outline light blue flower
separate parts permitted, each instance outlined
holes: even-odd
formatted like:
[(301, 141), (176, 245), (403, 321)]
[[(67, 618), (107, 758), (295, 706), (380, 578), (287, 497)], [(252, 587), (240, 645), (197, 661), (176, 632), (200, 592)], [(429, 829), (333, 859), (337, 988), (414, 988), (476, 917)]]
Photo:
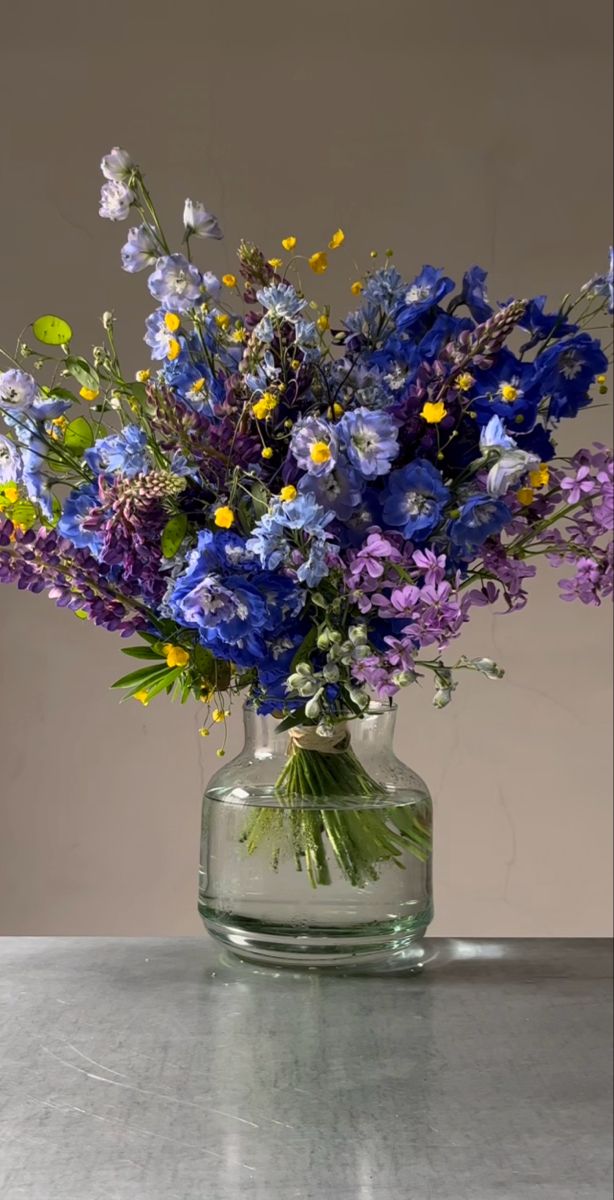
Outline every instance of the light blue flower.
[(145, 432), (135, 425), (127, 425), (118, 433), (112, 434), (95, 442), (94, 446), (85, 451), (84, 457), (87, 463), (96, 474), (117, 473), (130, 477), (147, 472), (151, 468), (152, 460)]
[(301, 494), (310, 493), (323, 510), (332, 512), (340, 521), (347, 521), (362, 502), (362, 487), (360, 477), (350, 468), (338, 468), (326, 475), (316, 476), (306, 474), (299, 480), (298, 489)]
[[(167, 358), (171, 342), (176, 339), (176, 335), (170, 332), (165, 323), (166, 311), (162, 308), (157, 310), (146, 319), (146, 332), (143, 339), (152, 351), (151, 357), (155, 360), (162, 360)], [(183, 340), (181, 337), (178, 339), (181, 345)]]
[(334, 428), (325, 420), (311, 416), (297, 422), (293, 429), (290, 446), (293, 455), (299, 467), (316, 476), (327, 475), (335, 468), (339, 450), (338, 438)]
[(292, 285), (285, 283), (277, 283), (261, 289), (257, 292), (257, 298), (260, 304), (273, 316), (280, 320), (296, 321), (306, 305), (306, 300), (299, 296)]
[(211, 271), (205, 271), (202, 276), (202, 285), (210, 296), (213, 297), (217, 296), (221, 290), (222, 286), (220, 279)]
[(112, 179), (102, 185), (100, 196), (99, 214), (102, 218), (114, 221), (122, 221), (128, 217), (131, 205), (135, 199), (135, 194), (126, 184)]
[(102, 536), (99, 532), (84, 528), (84, 523), (99, 502), (98, 494), (94, 485), (88, 485), (70, 493), (64, 504), (62, 515), (58, 523), (58, 531), (78, 548), (86, 548), (96, 555), (102, 547)]
[(351, 465), (359, 471), (362, 476), (368, 479), (388, 473), (392, 462), (398, 454), (398, 426), (385, 411), (371, 411), (363, 406), (345, 413), (337, 425), (337, 430), (341, 444)]
[(196, 303), (200, 298), (202, 289), (202, 278), (200, 272), (181, 253), (158, 258), (155, 269), (148, 281), (149, 291), (161, 304), (171, 311), (184, 312)]
[(506, 450), (515, 448), (516, 443), (512, 437), (510, 437), (503, 422), (499, 416), (495, 414), (481, 431), (480, 436), (480, 448), (483, 454), (493, 450)]
[(391, 473), (384, 495), (383, 508), (384, 521), (387, 526), (402, 529), (405, 538), (422, 543), (441, 521), (444, 507), (450, 499), (449, 489), (445, 486), (440, 474), (428, 460), (416, 459), (406, 466)]
[(205, 238), (223, 239), (223, 234), (217, 218), (207, 210), (202, 203), (186, 199), (183, 214), (183, 222), (187, 234)]
[(129, 229), (126, 242), (121, 249), (122, 268), (129, 273), (137, 273), (152, 265), (155, 261), (157, 256), (157, 248), (156, 241), (150, 229), (144, 225)]
[(42, 398), (39, 386), (33, 376), (19, 369), (12, 369), (0, 373), (0, 405), (7, 413), (30, 414), (33, 410), (36, 402)]

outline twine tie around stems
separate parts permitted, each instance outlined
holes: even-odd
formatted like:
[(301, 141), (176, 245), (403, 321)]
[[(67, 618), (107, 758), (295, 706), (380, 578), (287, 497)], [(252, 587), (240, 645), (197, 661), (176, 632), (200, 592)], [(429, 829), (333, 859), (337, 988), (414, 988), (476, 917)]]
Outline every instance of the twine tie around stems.
[(314, 751), (324, 755), (336, 755), (344, 753), (348, 749), (350, 742), (350, 735), (346, 722), (341, 722), (330, 736), (321, 736), (315, 728), (304, 726), (296, 726), (288, 730), (289, 738), (288, 754), (293, 755), (297, 750)]

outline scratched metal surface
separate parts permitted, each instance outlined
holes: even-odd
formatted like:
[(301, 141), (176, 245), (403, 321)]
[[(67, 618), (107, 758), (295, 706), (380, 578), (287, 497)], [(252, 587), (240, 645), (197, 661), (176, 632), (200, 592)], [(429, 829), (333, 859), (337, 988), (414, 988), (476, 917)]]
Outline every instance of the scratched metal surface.
[(0, 939), (0, 1195), (3, 1200), (410, 1200), (610, 1200), (609, 1072), (611, 945), (603, 941), (429, 942), (433, 962), (419, 977), (339, 977), (264, 971), (230, 961), (207, 939), (60, 939)]

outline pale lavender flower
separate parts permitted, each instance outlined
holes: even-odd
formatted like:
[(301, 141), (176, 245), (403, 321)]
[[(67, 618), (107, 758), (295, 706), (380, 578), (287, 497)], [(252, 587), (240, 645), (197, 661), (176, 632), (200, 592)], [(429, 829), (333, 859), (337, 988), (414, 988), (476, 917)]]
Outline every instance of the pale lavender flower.
[(573, 504), (577, 503), (595, 491), (595, 481), (592, 479), (590, 469), (587, 465), (582, 465), (578, 470), (574, 476), (567, 476), (562, 479), (560, 485), (562, 490), (567, 493), (566, 499), (568, 503)]
[(107, 180), (124, 183), (128, 181), (136, 166), (128, 152), (118, 147), (114, 147), (109, 153), (102, 158), (100, 166), (103, 174)]
[(5, 436), (0, 434), (0, 483), (16, 483), (20, 480), (23, 467), (21, 455), (19, 448), (10, 440)]
[(187, 234), (205, 238), (213, 238), (218, 240), (223, 238), (223, 234), (217, 218), (207, 210), (201, 202), (186, 199), (183, 212), (183, 222)]
[(170, 310), (181, 312), (185, 311), (198, 301), (202, 288), (202, 278), (200, 273), (182, 254), (173, 254), (168, 256), (157, 258), (156, 268), (149, 278), (148, 287), (151, 294), (164, 306)]
[(32, 375), (19, 369), (12, 368), (7, 371), (0, 373), (0, 408), (4, 408), (7, 413), (15, 413), (28, 414), (32, 412), (37, 402), (42, 399), (42, 394), (36, 381)]
[(128, 217), (131, 205), (135, 198), (134, 192), (124, 183), (115, 180), (111, 180), (101, 186), (99, 214), (102, 218), (114, 221), (122, 221)]
[(335, 469), (339, 448), (337, 435), (333, 427), (325, 420), (311, 416), (298, 421), (294, 427), (291, 440), (291, 451), (299, 467), (316, 476), (326, 475)]
[(140, 272), (155, 263), (158, 251), (156, 240), (151, 230), (145, 225), (129, 229), (126, 242), (121, 250), (122, 269), (130, 273)]
[(445, 577), (447, 560), (444, 554), (437, 554), (433, 551), (428, 549), (417, 549), (412, 556), (414, 562), (424, 573), (424, 583), (428, 585), (435, 585), (442, 581)]
[(388, 473), (391, 465), (398, 453), (398, 426), (386, 412), (374, 411), (361, 407), (344, 414), (337, 426), (338, 434), (350, 463), (364, 478), (371, 478)]

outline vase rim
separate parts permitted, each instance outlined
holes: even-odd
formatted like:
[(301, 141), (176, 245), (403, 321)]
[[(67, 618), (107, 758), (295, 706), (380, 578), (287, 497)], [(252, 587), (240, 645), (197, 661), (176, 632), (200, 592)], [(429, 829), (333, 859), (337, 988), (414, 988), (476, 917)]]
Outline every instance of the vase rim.
[[(391, 700), (381, 700), (371, 699), (367, 708), (363, 710), (361, 716), (365, 717), (370, 716), (378, 716), (398, 712), (398, 704)], [(275, 718), (274, 712), (264, 713), (258, 713), (257, 708), (257, 701), (250, 699), (246, 699), (243, 704), (244, 710), (253, 712), (257, 715), (265, 717), (270, 716)], [(275, 704), (278, 700), (280, 708), (284, 708), (287, 697), (267, 697), (267, 704)], [(356, 719), (360, 719), (357, 714), (349, 712), (345, 715), (339, 714), (339, 720)]]

